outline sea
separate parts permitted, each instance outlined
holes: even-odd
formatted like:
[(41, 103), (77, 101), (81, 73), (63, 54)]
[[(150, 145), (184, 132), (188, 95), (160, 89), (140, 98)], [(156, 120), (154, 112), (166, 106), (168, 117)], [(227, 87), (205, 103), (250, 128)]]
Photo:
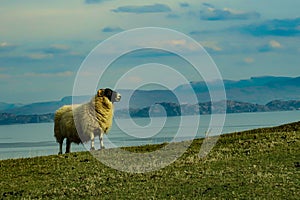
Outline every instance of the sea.
[[(128, 146), (137, 146), (151, 144), (157, 144), (167, 142), (190, 140), (197, 138), (203, 138), (207, 134), (214, 135), (210, 132), (217, 130), (218, 134), (224, 134), (265, 127), (271, 127), (293, 122), (300, 121), (300, 111), (284, 111), (280, 112), (266, 112), (248, 113), (226, 114), (224, 126), (220, 127), (220, 123), (212, 123), (212, 116), (208, 115), (194, 116), (166, 117), (141, 118), (123, 119), (115, 119), (112, 127), (108, 134), (104, 138), (104, 144), (106, 148), (112, 148)], [(41, 156), (50, 155), (54, 155), (58, 153), (58, 144), (55, 139), (53, 131), (54, 123), (38, 123), (36, 124), (28, 124), (4, 125), (0, 126), (0, 160)], [(90, 149), (90, 143), (84, 144), (72, 144), (71, 148), (71, 152), (86, 151)], [(100, 148), (98, 137), (95, 140), (95, 147)], [(214, 127), (214, 124), (218, 124), (219, 127)], [(63, 148), (63, 152), (65, 149), (65, 142)]]

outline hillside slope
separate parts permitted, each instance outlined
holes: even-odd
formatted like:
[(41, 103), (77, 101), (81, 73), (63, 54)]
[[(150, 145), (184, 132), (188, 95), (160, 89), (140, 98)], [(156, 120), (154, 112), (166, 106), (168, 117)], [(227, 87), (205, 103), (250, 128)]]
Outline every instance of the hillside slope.
[[(298, 199), (300, 194), (300, 122), (290, 124), (272, 128), (260, 129), (220, 136), (216, 145), (207, 157), (200, 159), (198, 155), (203, 139), (194, 140), (191, 146), (180, 158), (170, 165), (157, 171), (140, 174), (128, 173), (115, 170), (104, 165), (93, 157), (88, 152), (74, 153), (62, 155), (0, 161), (1, 172), (0, 177), (0, 194), (2, 199), (29, 199), (33, 198), (52, 199), (174, 199)], [(127, 151), (138, 152), (146, 152), (161, 149), (163, 145), (150, 145), (139, 147), (127, 147)], [(122, 157), (114, 161), (123, 163)], [(107, 154), (112, 149), (106, 149)], [(158, 161), (153, 159), (154, 163)]]

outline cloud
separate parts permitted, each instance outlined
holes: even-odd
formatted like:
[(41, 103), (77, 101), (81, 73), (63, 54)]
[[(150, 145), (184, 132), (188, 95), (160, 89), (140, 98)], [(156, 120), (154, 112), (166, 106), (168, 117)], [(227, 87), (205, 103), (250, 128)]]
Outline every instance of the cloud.
[(208, 3), (204, 3), (201, 5), (203, 5), (207, 8), (205, 9), (200, 11), (200, 18), (203, 20), (215, 21), (220, 20), (239, 20), (258, 19), (260, 16), (260, 14), (256, 12), (252, 12), (238, 11), (228, 8), (220, 9), (215, 8), (214, 6)]
[(191, 35), (199, 35), (203, 33), (200, 31), (194, 30), (196, 31), (192, 31), (188, 33)]
[(202, 5), (210, 8), (214, 8), (216, 7), (209, 3), (204, 2), (206, 3), (202, 3)]
[(176, 19), (180, 18), (180, 15), (176, 14), (171, 13), (173, 14), (168, 14), (166, 17), (170, 19)]
[(137, 14), (146, 13), (154, 13), (165, 12), (169, 12), (171, 11), (170, 7), (164, 4), (154, 4), (152, 5), (136, 6), (130, 5), (132, 6), (123, 6), (116, 8), (118, 9), (113, 9), (112, 11), (117, 13), (121, 12), (122, 13), (133, 13)]
[(267, 52), (277, 50), (282, 48), (282, 46), (279, 42), (275, 40), (271, 40), (270, 42), (269, 40), (269, 43), (258, 48), (259, 52)]
[(6, 42), (2, 42), (1, 44), (0, 42), (0, 52), (5, 52), (14, 50), (16, 47), (17, 46)]
[(26, 57), (32, 60), (40, 60), (49, 59), (53, 58), (53, 55), (52, 54), (38, 53), (34, 53), (30, 54)]
[(211, 50), (215, 52), (219, 52), (223, 50), (218, 44), (216, 41), (204, 41), (200, 42), (203, 47), (207, 49), (208, 51), (212, 51)]
[(181, 6), (179, 7), (185, 8), (190, 6), (188, 3), (184, 2), (179, 4)]
[(59, 44), (55, 44), (51, 45), (47, 48), (41, 50), (46, 54), (60, 54), (65, 53), (70, 51), (69, 47), (65, 45)]
[(74, 72), (70, 71), (65, 71), (65, 72), (49, 73), (37, 73), (33, 72), (27, 73), (24, 74), (25, 77), (66, 77), (73, 76), (74, 74)]
[(167, 48), (168, 49), (173, 49), (181, 51), (193, 51), (199, 47), (195, 45), (195, 44), (188, 41), (184, 39), (174, 39), (170, 40), (164, 40), (153, 42), (154, 45), (163, 49)]
[[(0, 67), (3, 66), (26, 66), (31, 67), (36, 66), (53, 67), (50, 65), (57, 65), (58, 62), (60, 64), (65, 63), (70, 63), (74, 66), (80, 65), (80, 64), (87, 54), (85, 53), (79, 53), (71, 51), (67, 51), (66, 53), (54, 53), (51, 49), (51, 54), (48, 48), (37, 48), (35, 49), (26, 49), (22, 51), (14, 53), (10, 55), (4, 55), (3, 57), (3, 53), (0, 53)], [(48, 52), (50, 53), (45, 53)]]
[(1, 74), (0, 72), (0, 77), (1, 79), (24, 78), (34, 78), (36, 77), (41, 78), (45, 78), (50, 77), (48, 78), (57, 77), (69, 77), (74, 76), (75, 73), (71, 71), (62, 71), (64, 72), (47, 73), (45, 73), (29, 72), (21, 74)]
[(128, 81), (131, 83), (140, 83), (144, 80), (140, 77), (138, 76), (132, 76), (128, 77), (128, 78), (127, 82)]
[(26, 57), (35, 60), (39, 60), (52, 58), (57, 55), (75, 55), (75, 53), (70, 51), (70, 49), (67, 45), (59, 44), (54, 44), (44, 48), (38, 48), (29, 50), (32, 52)]
[(107, 33), (115, 32), (119, 32), (123, 31), (123, 29), (119, 27), (113, 27), (107, 26), (109, 27), (104, 27), (102, 30), (102, 32)]
[[(189, 34), (193, 36), (199, 36), (207, 34), (205, 35), (211, 35), (216, 33), (216, 30), (193, 30), (188, 33)], [(226, 31), (228, 31), (227, 29)]]
[(52, 59), (56, 57), (57, 56), (64, 57), (69, 56), (73, 57), (80, 56), (79, 54), (70, 51), (70, 48), (64, 45), (55, 44), (45, 48), (41, 48), (33, 49), (29, 50), (27, 54), (26, 55), (18, 56), (14, 56), (10, 58), (8, 56), (7, 59), (12, 59), (19, 62), (24, 62), (24, 61), (28, 62), (28, 61), (47, 60)]
[(162, 57), (173, 56), (173, 54), (172, 53), (161, 50), (155, 49), (150, 49), (152, 48), (148, 49), (138, 50), (134, 52), (131, 52), (133, 53), (128, 55), (135, 59), (138, 58), (155, 58)]
[(244, 59), (244, 62), (248, 64), (254, 63), (255, 60), (253, 58), (249, 57), (248, 57)]
[(273, 48), (281, 48), (282, 46), (280, 43), (274, 40), (271, 40), (269, 43), (269, 45)]
[(85, 0), (85, 3), (88, 4), (96, 4), (101, 3), (106, 1), (110, 1), (108, 0)]
[(243, 27), (240, 28), (241, 32), (250, 34), (254, 36), (299, 36), (300, 34), (300, 18), (297, 18), (293, 19), (281, 19), (269, 20), (261, 23), (255, 24), (253, 24)]

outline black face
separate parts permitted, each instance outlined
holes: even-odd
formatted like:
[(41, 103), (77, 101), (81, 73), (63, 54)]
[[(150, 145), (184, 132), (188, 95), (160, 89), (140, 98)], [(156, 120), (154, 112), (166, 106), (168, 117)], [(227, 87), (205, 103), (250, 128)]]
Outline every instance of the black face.
[(108, 88), (107, 87), (104, 91), (104, 96), (105, 96), (112, 102), (116, 102), (120, 101), (121, 95), (118, 93)]
[(111, 100), (113, 92), (111, 89), (107, 88), (104, 90), (103, 96), (105, 96), (110, 100)]

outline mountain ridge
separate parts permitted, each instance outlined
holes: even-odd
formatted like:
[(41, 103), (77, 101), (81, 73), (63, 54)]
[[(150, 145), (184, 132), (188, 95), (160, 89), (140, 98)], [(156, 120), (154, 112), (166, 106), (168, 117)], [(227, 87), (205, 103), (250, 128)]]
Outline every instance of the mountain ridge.
[[(219, 102), (214, 102), (213, 107), (211, 102), (200, 103), (196, 104), (187, 104), (179, 105), (181, 104), (162, 102), (164, 103), (158, 103), (150, 107), (147, 107), (136, 109), (135, 108), (127, 109), (116, 110), (114, 116), (118, 118), (126, 118), (130, 117), (135, 118), (142, 118), (157, 117), (166, 116), (170, 117), (177, 116), (198, 115), (202, 115), (211, 114), (214, 108), (214, 114), (219, 113), (224, 113), (224, 101)], [(275, 100), (270, 102), (265, 105), (254, 104), (250, 103), (234, 101), (230, 100), (226, 100), (226, 107), (227, 105), (226, 113), (235, 113), (258, 112), (285, 111), (300, 110), (300, 101), (293, 100), (289, 101), (283, 101)], [(18, 124), (37, 123), (53, 123), (54, 117), (54, 113), (41, 114), (23, 115), (18, 115), (10, 113), (0, 113), (0, 125)]]
[(300, 101), (292, 100), (288, 101), (284, 101), (276, 100), (270, 102), (265, 105), (255, 104), (244, 102), (234, 101), (230, 100), (226, 100), (226, 102), (222, 101), (213, 103), (209, 102), (194, 104), (187, 104), (181, 105), (174, 103), (169, 103), (165, 102), (161, 103), (158, 103), (153, 106), (139, 109), (128, 109), (118, 110), (115, 112), (115, 116), (120, 118), (133, 117), (150, 117), (173, 116), (200, 115), (216, 114), (220, 113), (224, 113), (224, 106), (226, 103), (226, 113), (236, 113), (259, 112), (289, 111), (298, 110), (300, 111)]
[[(264, 76), (262, 77), (252, 77), (249, 79), (245, 79), (236, 81), (232, 80), (224, 80), (224, 84), (227, 98), (234, 101), (238, 101), (264, 105), (269, 102), (275, 99), (283, 101), (294, 100), (300, 100), (300, 77), (286, 77)], [(205, 81), (198, 81), (196, 82), (191, 82), (190, 85), (181, 85), (173, 90), (132, 90), (120, 89), (118, 92), (122, 94), (122, 101), (115, 104), (115, 109), (130, 109), (128, 108), (138, 109), (165, 102), (179, 104), (178, 96), (181, 100), (180, 104), (186, 103), (191, 104), (190, 96), (196, 94), (198, 103), (211, 101), (209, 93)], [(67, 96), (57, 101), (39, 102), (25, 105), (4, 103), (0, 103), (0, 113), (10, 113), (18, 115), (44, 114), (53, 113), (61, 106), (74, 103), (76, 104), (88, 101), (92, 96), (84, 96), (74, 97), (75, 102), (72, 102), (72, 96)], [(193, 90), (186, 90), (192, 86)]]

